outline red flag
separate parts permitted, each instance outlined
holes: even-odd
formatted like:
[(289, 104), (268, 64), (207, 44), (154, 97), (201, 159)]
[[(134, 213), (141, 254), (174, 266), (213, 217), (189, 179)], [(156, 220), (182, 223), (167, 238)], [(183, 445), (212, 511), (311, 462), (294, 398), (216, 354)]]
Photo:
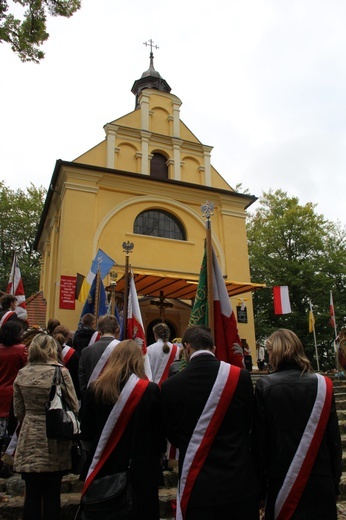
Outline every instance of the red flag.
[(286, 314), (291, 313), (291, 307), (289, 297), (288, 286), (275, 286), (273, 288), (274, 306), (274, 310), (275, 314)]
[(329, 322), (332, 327), (335, 328), (336, 321), (335, 318), (335, 312), (334, 308), (332, 292), (330, 290), (330, 318)]
[(17, 302), (16, 313), (18, 317), (25, 320), (27, 317), (26, 305), (25, 300), (26, 300), (24, 290), (23, 284), (16, 253), (14, 253), (12, 266), (8, 284), (6, 291), (7, 294), (12, 294), (17, 297)]
[(241, 345), (241, 341), (238, 332), (236, 319), (225, 284), (215, 252), (213, 251), (213, 291), (214, 313), (214, 339), (216, 347), (216, 357), (219, 359), (235, 365), (244, 369), (244, 360), (243, 351)]
[(134, 339), (138, 343), (142, 350), (144, 357), (144, 366), (147, 377), (151, 380), (152, 376), (150, 365), (147, 353), (147, 347), (143, 324), (138, 299), (136, 288), (133, 275), (130, 278), (130, 283), (128, 301), (127, 326), (127, 332), (126, 337), (129, 339)]

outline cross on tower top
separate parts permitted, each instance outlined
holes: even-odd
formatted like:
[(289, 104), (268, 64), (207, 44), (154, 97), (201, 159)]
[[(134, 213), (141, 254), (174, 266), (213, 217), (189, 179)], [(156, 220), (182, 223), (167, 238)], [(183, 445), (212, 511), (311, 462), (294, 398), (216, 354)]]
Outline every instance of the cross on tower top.
[(158, 49), (160, 48), (156, 45), (154, 45), (154, 43), (152, 39), (151, 39), (147, 42), (142, 43), (146, 46), (150, 46), (150, 53), (152, 56), (153, 52), (153, 48)]

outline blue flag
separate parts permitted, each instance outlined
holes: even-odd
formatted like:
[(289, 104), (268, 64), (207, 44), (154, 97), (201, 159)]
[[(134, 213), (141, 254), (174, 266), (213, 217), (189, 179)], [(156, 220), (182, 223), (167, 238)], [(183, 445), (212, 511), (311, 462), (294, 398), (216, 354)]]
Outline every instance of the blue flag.
[(106, 276), (115, 263), (113, 259), (109, 257), (106, 253), (99, 248), (92, 263), (90, 271), (87, 277), (87, 281), (91, 284), (94, 278), (97, 273), (98, 269), (100, 270), (101, 279), (103, 280)]
[[(83, 308), (81, 316), (83, 316), (88, 313), (95, 314), (95, 300), (96, 286), (97, 276), (95, 276), (87, 298)], [(99, 305), (98, 316), (102, 316), (108, 313), (106, 302), (106, 294), (104, 286), (100, 276), (100, 292)]]

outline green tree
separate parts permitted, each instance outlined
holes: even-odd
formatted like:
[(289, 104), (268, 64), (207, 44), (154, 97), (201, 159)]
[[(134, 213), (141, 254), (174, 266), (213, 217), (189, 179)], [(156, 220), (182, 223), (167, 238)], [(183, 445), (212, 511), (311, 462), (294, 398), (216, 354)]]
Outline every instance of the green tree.
[(28, 61), (32, 61), (37, 63), (44, 57), (44, 53), (40, 48), (43, 43), (48, 39), (49, 35), (46, 30), (47, 15), (56, 16), (70, 17), (81, 7), (81, 0), (15, 0), (16, 4), (20, 4), (24, 9), (22, 18), (20, 19), (13, 14), (9, 12), (8, 0), (0, 0), (0, 42), (5, 42), (10, 44), (12, 49), (19, 57), (23, 62)]
[(4, 182), (0, 182), (0, 288), (3, 292), (6, 290), (11, 269), (14, 250), (17, 254), (18, 260), (23, 282), (26, 298), (39, 290), (39, 281), (40, 273), (39, 254), (33, 250), (33, 245), (37, 229), (43, 206), (46, 190), (42, 187), (37, 188), (31, 184), (25, 191), (21, 189), (13, 190), (5, 186)]
[[(311, 203), (300, 205), (298, 197), (289, 197), (286, 192), (280, 191), (263, 193), (259, 201), (261, 206), (248, 218), (247, 227), (252, 281), (266, 284), (266, 288), (255, 293), (254, 300), (256, 334), (258, 338), (264, 338), (278, 328), (283, 327), (291, 329), (296, 332), (312, 358), (315, 350), (313, 334), (308, 329), (309, 298), (313, 304), (316, 336), (321, 354), (325, 344), (330, 364), (334, 363), (333, 353), (329, 346), (334, 337), (334, 332), (329, 323), (329, 297), (332, 289), (338, 325), (343, 325), (346, 319), (346, 294), (345, 290), (346, 264), (346, 233), (339, 223), (330, 222), (315, 212), (315, 205)], [(274, 315), (272, 286), (288, 285), (289, 290), (292, 313), (284, 315)]]

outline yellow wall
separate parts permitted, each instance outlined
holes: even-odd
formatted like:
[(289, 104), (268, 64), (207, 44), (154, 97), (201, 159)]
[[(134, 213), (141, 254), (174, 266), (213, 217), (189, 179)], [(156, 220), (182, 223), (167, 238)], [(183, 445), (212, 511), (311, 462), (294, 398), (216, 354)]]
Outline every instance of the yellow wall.
[[(105, 126), (106, 135), (110, 127), (114, 135), (114, 146), (107, 158), (107, 135), (105, 140), (77, 158), (74, 163), (62, 164), (58, 173), (54, 191), (39, 241), (39, 250), (42, 255), (41, 288), (48, 303), (47, 319), (54, 317), (74, 330), (77, 326), (83, 304), (77, 302), (75, 311), (59, 309), (60, 275), (74, 276), (78, 273), (87, 275), (98, 248), (103, 250), (120, 265), (124, 264), (123, 242), (129, 240), (136, 245), (130, 259), (132, 267), (147, 270), (173, 273), (181, 277), (198, 276), (202, 260), (205, 235), (205, 223), (201, 213), (201, 206), (206, 200), (214, 202), (215, 208), (212, 220), (212, 240), (222, 271), (229, 281), (249, 282), (250, 278), (245, 221), (245, 208), (252, 198), (238, 196), (214, 168), (210, 166), (211, 186), (206, 186), (204, 181), (207, 169), (204, 147), (182, 121), (178, 121), (179, 137), (173, 136), (173, 132), (177, 125), (172, 107), (182, 103), (173, 95), (148, 89), (145, 94), (149, 97), (148, 128), (145, 133), (148, 143), (147, 154), (160, 152), (170, 160), (174, 160), (174, 144), (179, 143), (180, 162), (179, 169), (180, 180), (189, 185), (176, 182), (160, 182), (147, 175), (135, 175), (142, 172), (143, 139), (142, 122), (146, 120), (139, 108)], [(149, 209), (161, 209), (169, 212), (180, 220), (186, 232), (186, 241), (138, 235), (133, 234), (133, 223), (138, 214)], [(251, 294), (244, 295), (248, 311), (249, 324), (239, 324), (240, 336), (246, 338), (255, 357), (255, 340)], [(186, 307), (167, 309), (166, 315), (179, 329), (186, 328), (189, 311)], [(158, 314), (158, 310), (148, 304), (143, 304), (143, 317), (145, 328)], [(123, 273), (121, 267), (113, 267), (120, 277)], [(174, 178), (174, 166), (170, 165), (170, 178)], [(132, 175), (122, 175), (116, 170), (130, 172)], [(114, 161), (114, 169), (108, 164), (109, 160)], [(232, 299), (234, 311), (238, 301)], [(82, 163), (92, 167), (83, 169)], [(107, 277), (105, 285), (111, 280)]]

